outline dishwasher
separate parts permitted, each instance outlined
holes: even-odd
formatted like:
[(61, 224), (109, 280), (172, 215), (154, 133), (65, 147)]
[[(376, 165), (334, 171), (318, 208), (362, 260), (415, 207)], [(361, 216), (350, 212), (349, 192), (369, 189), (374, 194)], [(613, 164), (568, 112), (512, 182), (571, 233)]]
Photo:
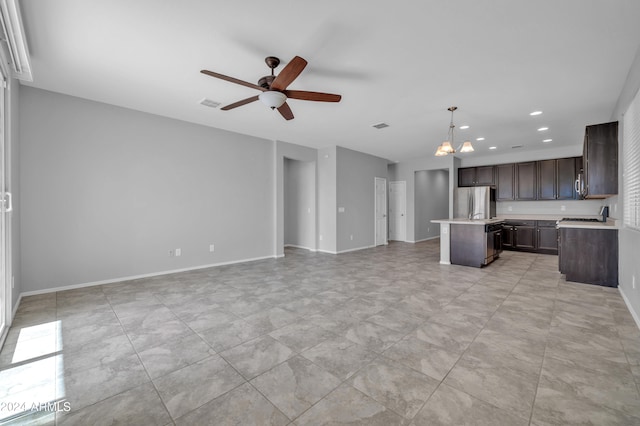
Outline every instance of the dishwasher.
[(502, 251), (502, 223), (494, 223), (485, 225), (486, 248), (484, 265), (487, 265), (499, 258), (500, 254)]

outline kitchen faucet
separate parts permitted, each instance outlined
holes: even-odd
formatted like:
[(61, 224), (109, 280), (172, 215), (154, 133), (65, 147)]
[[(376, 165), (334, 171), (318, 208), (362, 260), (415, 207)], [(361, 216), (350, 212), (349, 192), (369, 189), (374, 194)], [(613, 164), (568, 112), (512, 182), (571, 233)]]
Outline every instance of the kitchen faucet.
[(472, 214), (470, 212), (469, 216), (469, 220), (473, 220), (477, 216), (479, 216), (483, 214), (479, 212), (478, 213)]

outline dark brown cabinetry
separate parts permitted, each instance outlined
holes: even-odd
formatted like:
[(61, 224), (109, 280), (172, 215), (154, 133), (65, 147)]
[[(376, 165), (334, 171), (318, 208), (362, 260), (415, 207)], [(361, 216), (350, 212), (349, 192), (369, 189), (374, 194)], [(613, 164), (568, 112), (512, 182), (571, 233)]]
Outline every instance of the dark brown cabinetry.
[(513, 250), (515, 246), (515, 234), (516, 232), (514, 226), (507, 223), (504, 223), (502, 229), (502, 248), (506, 250)]
[(612, 122), (596, 125), (587, 126), (585, 134), (583, 156), (584, 198), (605, 198), (618, 193), (618, 122)]
[(512, 250), (532, 252), (548, 254), (558, 254), (558, 248), (556, 222), (552, 221), (518, 220), (519, 221), (509, 220), (504, 223), (502, 232), (503, 238), (502, 242), (504, 250)]
[(458, 186), (462, 187), (475, 186), (492, 186), (495, 184), (494, 175), (494, 166), (482, 166), (478, 167), (460, 168), (458, 171)]
[(582, 157), (555, 159), (477, 167), (462, 168), (458, 169), (458, 187), (486, 185), (496, 186), (496, 201), (530, 200), (560, 200), (581, 199), (580, 194), (576, 190), (576, 181), (582, 172), (583, 164)]
[(515, 187), (514, 183), (515, 179), (514, 168), (514, 164), (502, 164), (496, 166), (496, 181), (497, 185), (496, 192), (496, 201), (503, 201), (514, 200), (515, 196)]
[(515, 163), (516, 177), (516, 200), (537, 200), (537, 171), (536, 162)]
[(537, 221), (536, 231), (537, 235), (537, 252), (548, 254), (558, 254), (558, 232), (555, 221)]
[[(530, 251), (535, 250), (536, 242), (535, 221), (530, 221), (524, 220), (522, 221), (506, 221), (503, 227), (503, 249)], [(508, 242), (504, 240), (508, 238)]]
[(558, 160), (553, 159), (549, 160), (538, 161), (538, 171), (537, 200), (553, 200), (557, 199), (558, 191), (557, 193), (558, 181)]
[(575, 184), (579, 170), (577, 163), (581, 166), (582, 162), (577, 160), (581, 158), (570, 157), (572, 158), (566, 158), (537, 161), (537, 175), (538, 179), (537, 190), (537, 200), (563, 200), (578, 199), (579, 195), (575, 189)]
[(557, 178), (556, 199), (563, 200), (578, 199), (580, 195), (576, 191), (575, 184), (582, 165), (582, 157), (573, 158), (564, 158), (555, 160), (557, 165)]
[(614, 287), (618, 287), (618, 232), (614, 229), (560, 228), (559, 233), (559, 268), (561, 273), (566, 275), (566, 280), (575, 282)]

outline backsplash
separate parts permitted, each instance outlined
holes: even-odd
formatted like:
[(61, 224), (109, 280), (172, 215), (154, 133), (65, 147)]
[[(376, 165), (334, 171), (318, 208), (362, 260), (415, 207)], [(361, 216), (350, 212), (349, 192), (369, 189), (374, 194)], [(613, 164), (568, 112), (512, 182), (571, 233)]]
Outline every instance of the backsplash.
[(549, 214), (556, 215), (560, 214), (569, 216), (572, 215), (598, 215), (601, 205), (610, 205), (610, 216), (617, 217), (614, 213), (614, 206), (610, 204), (611, 199), (605, 199), (601, 200), (570, 200), (548, 201), (505, 201), (496, 203), (496, 211), (497, 215), (514, 214)]

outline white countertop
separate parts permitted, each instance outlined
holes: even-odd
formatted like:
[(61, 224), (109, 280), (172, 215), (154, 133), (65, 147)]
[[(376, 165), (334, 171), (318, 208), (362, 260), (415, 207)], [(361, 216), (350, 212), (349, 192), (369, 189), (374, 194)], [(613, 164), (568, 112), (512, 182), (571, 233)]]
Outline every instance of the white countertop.
[[(599, 218), (598, 216), (590, 215), (556, 215), (534, 214), (530, 215), (522, 214), (516, 215), (501, 215), (495, 218), (489, 219), (471, 219), (463, 218), (445, 219), (431, 220), (432, 223), (451, 224), (483, 225), (497, 223), (509, 220), (541, 220), (558, 221), (568, 216), (579, 218)], [(605, 222), (564, 221), (558, 223), (558, 228), (575, 228), (598, 229), (619, 229), (618, 220), (610, 218)]]
[(431, 220), (432, 223), (436, 223), (459, 224), (482, 225), (497, 223), (505, 221), (501, 218), (483, 219), (475, 219), (457, 218), (452, 219), (445, 219)]
[(600, 229), (615, 230), (619, 228), (618, 221), (614, 219), (608, 218), (607, 222), (594, 222), (572, 221), (563, 221), (558, 223), (558, 228), (573, 228), (596, 229)]

